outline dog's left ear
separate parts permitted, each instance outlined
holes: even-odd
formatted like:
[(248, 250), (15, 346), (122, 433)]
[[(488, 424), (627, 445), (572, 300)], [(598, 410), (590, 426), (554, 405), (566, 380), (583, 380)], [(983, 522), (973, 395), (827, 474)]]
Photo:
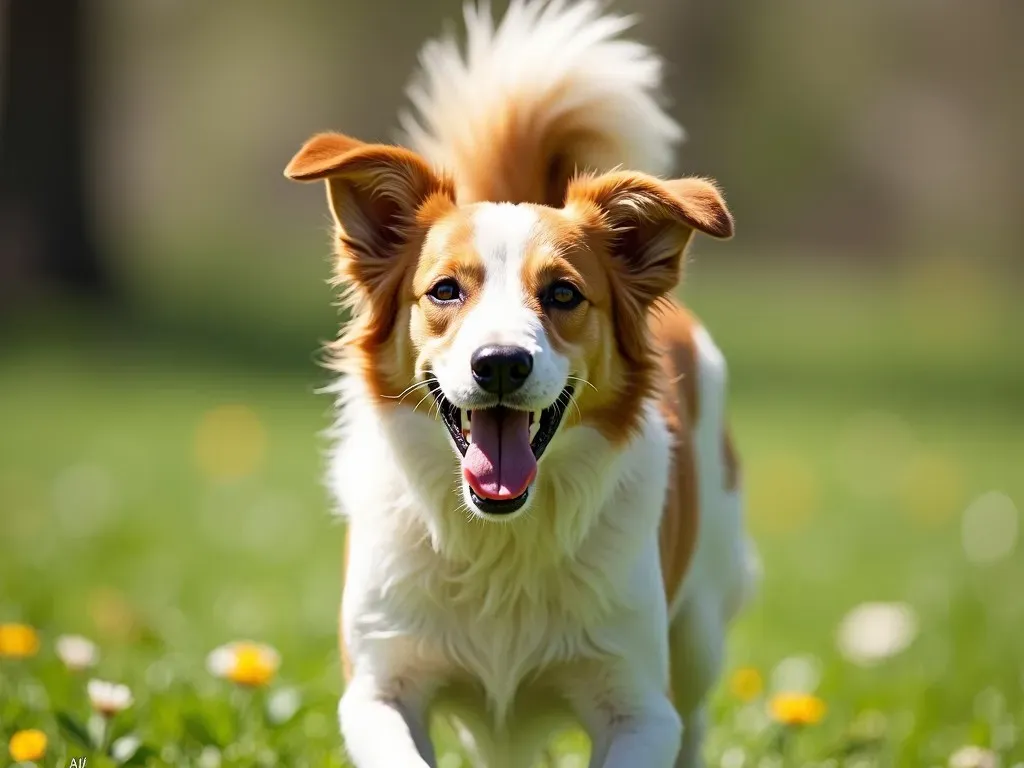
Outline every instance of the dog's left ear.
[(679, 281), (683, 254), (696, 230), (723, 240), (733, 235), (733, 220), (717, 187), (713, 182), (698, 177), (666, 181), (644, 174), (628, 172), (613, 172), (597, 176), (585, 176), (572, 180), (567, 191), (565, 208), (581, 215), (589, 235), (598, 239), (610, 253), (634, 300), (642, 306), (648, 306), (674, 289)]

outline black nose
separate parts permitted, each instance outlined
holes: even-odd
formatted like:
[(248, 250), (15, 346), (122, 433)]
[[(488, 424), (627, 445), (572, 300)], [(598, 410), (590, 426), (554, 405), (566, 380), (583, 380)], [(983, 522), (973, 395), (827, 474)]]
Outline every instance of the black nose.
[(500, 395), (506, 395), (520, 388), (529, 376), (533, 366), (533, 356), (524, 348), (512, 346), (486, 346), (476, 350), (471, 359), (471, 367), (474, 379), (481, 388), (490, 393)]

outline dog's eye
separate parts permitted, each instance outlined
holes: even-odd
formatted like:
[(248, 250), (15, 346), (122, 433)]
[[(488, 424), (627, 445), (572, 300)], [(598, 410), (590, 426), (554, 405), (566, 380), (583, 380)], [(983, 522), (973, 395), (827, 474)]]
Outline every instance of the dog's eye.
[(436, 283), (430, 290), (428, 294), (434, 301), (441, 303), (448, 303), (459, 299), (460, 295), (460, 290), (457, 282), (452, 279), (443, 279)]
[(548, 288), (545, 299), (547, 305), (561, 309), (572, 309), (578, 306), (585, 299), (580, 291), (572, 284), (566, 281), (557, 281)]

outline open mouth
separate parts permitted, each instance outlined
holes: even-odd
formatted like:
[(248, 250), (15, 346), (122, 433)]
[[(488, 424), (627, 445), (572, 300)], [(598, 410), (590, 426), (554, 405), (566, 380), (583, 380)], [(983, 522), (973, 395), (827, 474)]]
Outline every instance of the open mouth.
[(441, 418), (462, 461), (462, 474), (469, 487), (472, 500), (482, 512), (498, 515), (514, 513), (525, 504), (531, 484), (536, 476), (537, 464), (558, 429), (573, 392), (572, 387), (566, 387), (553, 404), (538, 413), (499, 405), (486, 408), (463, 411), (444, 397), (436, 380), (431, 378), (429, 387), (438, 403)]

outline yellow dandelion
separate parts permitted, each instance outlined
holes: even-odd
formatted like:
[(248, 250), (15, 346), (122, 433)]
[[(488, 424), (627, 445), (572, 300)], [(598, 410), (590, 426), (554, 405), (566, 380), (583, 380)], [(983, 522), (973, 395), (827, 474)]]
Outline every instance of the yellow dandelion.
[(736, 670), (731, 676), (729, 686), (732, 693), (739, 701), (748, 702), (759, 696), (763, 689), (763, 678), (757, 669), (750, 667), (743, 667)]
[(237, 641), (219, 647), (210, 653), (207, 660), (207, 667), (212, 674), (240, 685), (256, 687), (266, 685), (274, 677), (280, 664), (280, 657), (276, 650), (267, 645), (248, 641)]
[(35, 629), (28, 625), (15, 623), (0, 624), (0, 657), (19, 658), (26, 658), (35, 656), (39, 648), (39, 637)]
[(823, 700), (811, 694), (794, 692), (783, 692), (773, 696), (769, 702), (769, 711), (773, 719), (782, 724), (790, 726), (803, 726), (816, 724), (824, 717), (827, 708)]
[(16, 762), (28, 762), (41, 760), (45, 756), (47, 745), (47, 737), (45, 733), (37, 729), (17, 730), (10, 738), (8, 747), (11, 758)]

